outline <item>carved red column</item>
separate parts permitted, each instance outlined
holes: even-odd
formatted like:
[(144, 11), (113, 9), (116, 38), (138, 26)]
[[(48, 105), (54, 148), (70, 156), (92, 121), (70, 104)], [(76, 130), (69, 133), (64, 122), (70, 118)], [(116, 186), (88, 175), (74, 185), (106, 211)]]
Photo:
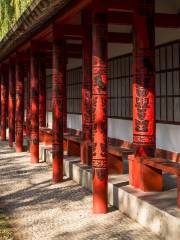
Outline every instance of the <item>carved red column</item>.
[(26, 65), (26, 74), (27, 72), (26, 76), (27, 80), (26, 89), (26, 135), (29, 139), (30, 135), (30, 119), (31, 115), (30, 108), (30, 65), (28, 62)]
[(1, 73), (2, 71), (1, 76), (1, 141), (6, 141), (6, 124), (7, 108), (8, 92), (8, 81), (6, 72), (3, 66), (1, 68)]
[(107, 190), (108, 174), (107, 151), (107, 99), (108, 101), (107, 92), (107, 13), (95, 13), (93, 17), (93, 33), (92, 68), (92, 78), (93, 82), (92, 93), (92, 125), (93, 137), (92, 141), (93, 145), (92, 157), (93, 177), (93, 209), (94, 213), (107, 213)]
[(84, 10), (82, 19), (84, 27), (83, 49), (83, 70), (82, 91), (82, 118), (83, 138), (83, 142), (81, 145), (81, 162), (84, 164), (91, 165), (92, 163), (91, 149), (92, 137), (92, 105), (91, 101), (92, 95), (92, 24), (91, 26), (92, 20), (92, 16), (90, 11), (85, 11)]
[(64, 76), (63, 74), (64, 78), (64, 91), (63, 106), (63, 133), (67, 133), (67, 93), (66, 78), (66, 74), (67, 58), (66, 45), (64, 45)]
[(43, 56), (41, 56), (39, 60), (40, 60), (39, 63), (39, 126), (42, 127), (46, 127), (46, 66), (45, 62), (43, 58)]
[(23, 150), (23, 132), (24, 114), (24, 76), (23, 74), (24, 70), (20, 61), (18, 57), (16, 59), (16, 70), (15, 68), (16, 74), (16, 113), (15, 117), (16, 125), (16, 133), (15, 131), (16, 139), (16, 152), (22, 152)]
[(155, 150), (155, 27), (154, 22), (155, 4), (154, 0), (147, 1), (135, 0), (135, 8), (133, 16), (134, 22), (134, 48), (133, 52), (134, 60), (134, 64), (133, 69), (134, 73), (133, 88), (133, 142), (136, 149), (136, 154), (135, 159), (130, 159), (130, 183), (136, 187), (141, 188), (142, 182), (142, 176), (141, 161), (139, 157), (153, 157)]
[(63, 180), (63, 117), (64, 109), (63, 111), (64, 105), (64, 70), (65, 60), (64, 41), (62, 40), (57, 42), (55, 41), (53, 44), (53, 68), (52, 89), (52, 93), (53, 115), (53, 183), (57, 183)]
[(9, 91), (8, 106), (9, 112), (8, 110), (9, 116), (9, 146), (12, 147), (15, 140), (15, 101), (16, 103), (15, 99), (16, 95), (15, 88), (15, 80), (16, 82), (15, 73), (15, 69), (12, 62), (10, 60), (9, 65)]
[(30, 142), (31, 162), (32, 163), (39, 163), (39, 92), (38, 67), (38, 57), (36, 52), (32, 51), (31, 53), (30, 60), (30, 93), (31, 117), (30, 121), (31, 123)]

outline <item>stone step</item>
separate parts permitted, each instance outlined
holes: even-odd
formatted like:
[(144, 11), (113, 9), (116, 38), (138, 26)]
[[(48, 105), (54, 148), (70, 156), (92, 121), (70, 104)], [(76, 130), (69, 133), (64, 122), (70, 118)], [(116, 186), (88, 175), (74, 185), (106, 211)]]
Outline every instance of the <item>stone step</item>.
[[(177, 189), (172, 189), (167, 191), (161, 192), (156, 192), (146, 193), (136, 189), (130, 186), (129, 183), (128, 174), (123, 174), (121, 175), (113, 175), (109, 176), (108, 187), (108, 199), (109, 203), (131, 218), (135, 220), (148, 229), (154, 233), (158, 235), (163, 239), (168, 240), (178, 240), (180, 235), (180, 211), (177, 207)], [(64, 157), (64, 174), (68, 177), (72, 179), (79, 184), (92, 192), (92, 171), (90, 167), (83, 166), (80, 162), (80, 159), (77, 157)]]
[[(177, 207), (177, 189), (171, 187), (175, 187), (174, 186), (175, 179), (168, 176), (167, 175), (165, 179), (169, 181), (168, 185), (166, 187), (167, 190), (170, 185), (171, 189), (162, 192), (156, 192), (146, 193), (136, 189), (129, 185), (129, 179), (128, 174), (122, 174), (120, 175), (110, 175), (108, 183), (108, 200), (110, 204), (118, 209), (127, 215), (131, 218), (135, 220), (148, 229), (162, 238), (168, 240), (174, 240), (179, 239), (180, 233), (180, 211)], [(87, 189), (92, 191), (92, 171), (91, 167), (88, 167), (81, 164), (79, 157), (70, 156), (72, 157), (64, 156), (64, 175), (65, 175)], [(42, 154), (41, 159), (52, 165), (52, 145), (40, 145), (40, 151)]]

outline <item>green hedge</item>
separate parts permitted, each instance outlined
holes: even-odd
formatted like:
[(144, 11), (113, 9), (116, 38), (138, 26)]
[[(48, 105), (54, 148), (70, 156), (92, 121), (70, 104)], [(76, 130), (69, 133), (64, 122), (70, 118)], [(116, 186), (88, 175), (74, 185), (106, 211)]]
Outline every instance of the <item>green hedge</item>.
[(33, 0), (0, 0), (0, 39), (2, 39), (5, 35), (16, 22), (24, 11), (29, 5), (32, 1)]

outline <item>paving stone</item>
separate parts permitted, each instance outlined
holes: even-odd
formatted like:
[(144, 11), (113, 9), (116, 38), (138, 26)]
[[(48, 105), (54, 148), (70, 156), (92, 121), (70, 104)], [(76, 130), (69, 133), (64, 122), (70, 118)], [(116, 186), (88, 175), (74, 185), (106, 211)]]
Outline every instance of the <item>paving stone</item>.
[(151, 239), (155, 240), (159, 238), (117, 210), (111, 207), (109, 213), (104, 215), (98, 215), (92, 214), (92, 197), (90, 193), (70, 179), (64, 178), (64, 182), (59, 184), (53, 185), (51, 180), (52, 178), (52, 172), (51, 167), (45, 163), (30, 165), (30, 153), (16, 153), (6, 145), (8, 143), (0, 143), (0, 200), (8, 214), (12, 225), (14, 229), (15, 237), (20, 240), (80, 240), (110, 240), (147, 240)]

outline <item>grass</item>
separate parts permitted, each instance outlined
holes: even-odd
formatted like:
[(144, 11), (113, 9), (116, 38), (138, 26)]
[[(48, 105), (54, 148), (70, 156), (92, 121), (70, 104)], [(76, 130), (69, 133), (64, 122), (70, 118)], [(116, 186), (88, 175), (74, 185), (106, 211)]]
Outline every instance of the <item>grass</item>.
[(8, 224), (8, 220), (4, 213), (2, 209), (0, 209), (0, 240), (12, 240), (14, 239), (13, 234), (13, 232), (11, 227), (9, 223)]

